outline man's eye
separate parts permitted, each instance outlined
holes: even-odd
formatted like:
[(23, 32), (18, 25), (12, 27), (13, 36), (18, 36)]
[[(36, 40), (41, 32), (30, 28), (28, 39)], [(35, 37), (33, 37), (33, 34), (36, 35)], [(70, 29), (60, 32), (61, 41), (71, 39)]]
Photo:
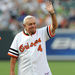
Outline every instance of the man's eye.
[(35, 25), (37, 23), (32, 23)]
[(28, 24), (31, 25), (32, 25), (32, 23)]
[(29, 25), (35, 25), (37, 23), (29, 23)]

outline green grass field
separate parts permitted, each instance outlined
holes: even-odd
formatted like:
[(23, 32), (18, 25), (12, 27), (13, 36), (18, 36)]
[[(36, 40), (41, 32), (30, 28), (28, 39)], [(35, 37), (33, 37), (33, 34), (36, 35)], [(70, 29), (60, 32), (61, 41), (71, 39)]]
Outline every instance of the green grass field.
[[(49, 65), (51, 69), (53, 75), (75, 75), (75, 61), (49, 61)], [(9, 70), (10, 66), (10, 65), (9, 61), (0, 61), (0, 75), (9, 75), (9, 74), (10, 68)], [(16, 66), (16, 70), (15, 68), (16, 74), (17, 75), (17, 63)]]

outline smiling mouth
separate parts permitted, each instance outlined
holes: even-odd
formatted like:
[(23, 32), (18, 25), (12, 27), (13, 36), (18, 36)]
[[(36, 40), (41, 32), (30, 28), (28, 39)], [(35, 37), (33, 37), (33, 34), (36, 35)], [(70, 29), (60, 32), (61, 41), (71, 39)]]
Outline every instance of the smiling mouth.
[(31, 34), (35, 34), (36, 30), (31, 30)]

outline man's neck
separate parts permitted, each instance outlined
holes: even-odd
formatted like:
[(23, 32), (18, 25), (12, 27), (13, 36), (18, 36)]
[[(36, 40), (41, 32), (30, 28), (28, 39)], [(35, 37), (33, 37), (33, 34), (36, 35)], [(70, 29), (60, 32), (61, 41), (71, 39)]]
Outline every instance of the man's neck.
[(24, 29), (25, 34), (28, 35), (32, 35), (36, 33), (29, 33)]
[(26, 35), (30, 35), (25, 29), (24, 30), (24, 31)]

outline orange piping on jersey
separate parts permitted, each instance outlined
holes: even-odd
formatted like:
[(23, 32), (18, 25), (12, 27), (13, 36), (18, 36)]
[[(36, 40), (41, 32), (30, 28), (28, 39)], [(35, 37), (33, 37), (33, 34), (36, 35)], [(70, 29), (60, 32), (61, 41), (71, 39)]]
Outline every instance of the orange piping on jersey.
[(51, 32), (50, 26), (51, 26), (50, 24), (49, 29), (49, 33), (51, 37), (54, 37), (55, 35), (56, 34), (52, 35)]
[(9, 53), (8, 54), (8, 55), (14, 57), (18, 58), (18, 56), (13, 55)]

